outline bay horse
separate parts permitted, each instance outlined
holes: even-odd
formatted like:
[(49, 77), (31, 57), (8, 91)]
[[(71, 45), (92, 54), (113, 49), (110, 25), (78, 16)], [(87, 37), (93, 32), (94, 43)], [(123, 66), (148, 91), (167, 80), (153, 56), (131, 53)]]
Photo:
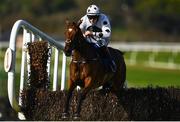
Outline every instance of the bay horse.
[(103, 88), (110, 87), (112, 92), (113, 91), (115, 92), (123, 88), (124, 83), (126, 78), (126, 65), (124, 60), (123, 53), (119, 50), (108, 47), (113, 59), (117, 65), (117, 69), (115, 73), (111, 73), (107, 72), (106, 71), (105, 67), (94, 46), (88, 42), (87, 42), (85, 37), (83, 35), (79, 26), (80, 23), (71, 22), (67, 20), (66, 19), (65, 39), (65, 43), (64, 52), (66, 56), (71, 56), (70, 69), (70, 77), (68, 83), (69, 84), (67, 96), (64, 110), (62, 114), (62, 118), (67, 118), (69, 114), (68, 113), (70, 98), (71, 100), (73, 90), (78, 86), (82, 87), (81, 88), (79, 95), (78, 93), (77, 110), (75, 110), (74, 118), (76, 118), (80, 117), (80, 109), (82, 101), (90, 90), (98, 87), (103, 86)]

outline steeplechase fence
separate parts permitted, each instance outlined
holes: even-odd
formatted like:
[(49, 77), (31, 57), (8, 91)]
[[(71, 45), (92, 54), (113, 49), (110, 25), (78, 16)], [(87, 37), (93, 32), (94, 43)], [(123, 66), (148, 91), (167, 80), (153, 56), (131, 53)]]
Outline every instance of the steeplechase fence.
[[(8, 74), (8, 95), (10, 103), (13, 109), (20, 113), (18, 115), (20, 119), (25, 119), (23, 115), (20, 110), (20, 108), (22, 105), (21, 94), (24, 88), (27, 83), (27, 79), (30, 74), (30, 64), (29, 55), (27, 51), (27, 44), (36, 41), (47, 41), (50, 49), (49, 53), (51, 54), (54, 53), (54, 66), (53, 77), (52, 90), (55, 91), (57, 90), (58, 82), (58, 70), (59, 56), (62, 51), (64, 47), (64, 44), (60, 41), (52, 38), (38, 29), (27, 22), (23, 20), (17, 20), (14, 25), (11, 32), (9, 46), (5, 54), (4, 64), (4, 68), (5, 70)], [(20, 71), (20, 81), (19, 92), (19, 96), (16, 95), (15, 85), (17, 81), (15, 81), (16, 76), (17, 78), (15, 71), (16, 73), (18, 69), (16, 65), (16, 53), (17, 47), (16, 45), (17, 41), (17, 37), (20, 32), (24, 33), (23, 34), (22, 54)], [(66, 57), (63, 52), (62, 63), (61, 85), (61, 89), (62, 91), (65, 87), (66, 67)], [(50, 77), (50, 70), (52, 58), (52, 55), (48, 60), (47, 65), (47, 69), (48, 77)]]

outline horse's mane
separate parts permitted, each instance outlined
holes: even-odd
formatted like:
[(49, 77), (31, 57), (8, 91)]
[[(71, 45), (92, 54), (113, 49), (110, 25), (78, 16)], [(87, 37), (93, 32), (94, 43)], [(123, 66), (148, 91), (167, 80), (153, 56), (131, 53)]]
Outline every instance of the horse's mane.
[(83, 32), (81, 30), (79, 26), (81, 23), (81, 21), (76, 22), (78, 23), (72, 22), (73, 25), (75, 25), (73, 26), (77, 28), (80, 36), (82, 36), (82, 42), (79, 43), (79, 45), (83, 44), (84, 46), (84, 43), (86, 47), (87, 46), (93, 49), (94, 51), (95, 49), (95, 47), (93, 43), (88, 42), (84, 36), (83, 37)]

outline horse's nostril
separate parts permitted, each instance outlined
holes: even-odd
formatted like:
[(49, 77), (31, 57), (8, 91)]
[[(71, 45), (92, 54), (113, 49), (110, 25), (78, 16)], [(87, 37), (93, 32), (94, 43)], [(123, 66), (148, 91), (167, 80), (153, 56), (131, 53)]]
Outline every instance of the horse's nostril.
[(71, 54), (71, 50), (67, 50), (66, 48), (62, 51), (64, 52), (66, 56), (70, 56)]
[(66, 51), (65, 54), (66, 56), (70, 56), (71, 55), (71, 51)]

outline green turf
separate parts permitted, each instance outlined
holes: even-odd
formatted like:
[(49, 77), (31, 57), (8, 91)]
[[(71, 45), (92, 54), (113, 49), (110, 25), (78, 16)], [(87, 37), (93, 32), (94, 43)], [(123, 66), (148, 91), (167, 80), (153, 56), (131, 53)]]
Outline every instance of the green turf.
[(127, 66), (127, 76), (128, 86), (131, 87), (145, 87), (150, 85), (155, 86), (160, 86), (164, 87), (173, 86), (180, 86), (180, 74), (179, 70), (167, 70), (155, 68), (151, 68), (142, 66), (138, 65), (140, 66)]
[(180, 53), (177, 53), (175, 56), (174, 61), (175, 63), (179, 63), (180, 65)]

